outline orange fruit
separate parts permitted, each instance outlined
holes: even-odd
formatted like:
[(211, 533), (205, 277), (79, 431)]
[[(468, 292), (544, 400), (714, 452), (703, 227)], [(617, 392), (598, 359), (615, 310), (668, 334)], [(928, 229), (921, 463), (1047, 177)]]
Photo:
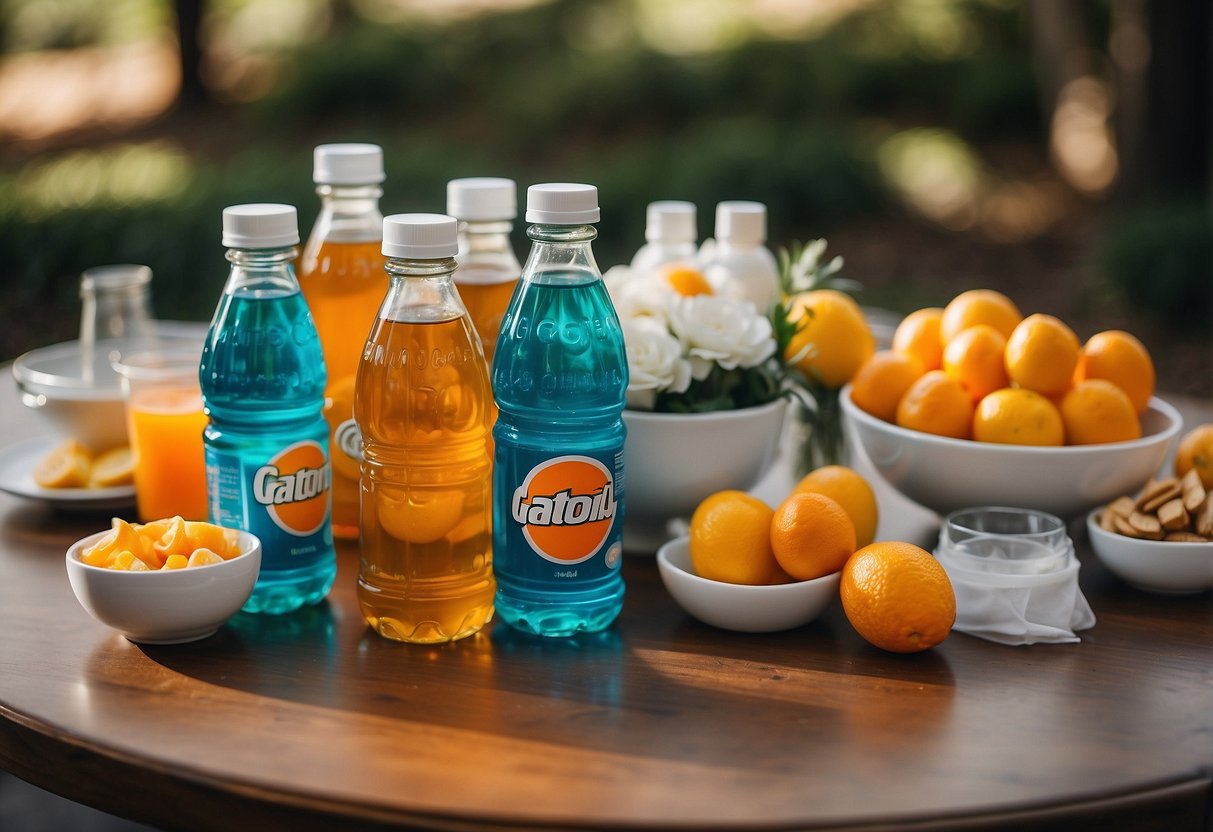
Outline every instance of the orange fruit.
[(1141, 429), (1137, 414), (1129, 397), (1118, 387), (1110, 382), (1100, 379), (1090, 379), (1078, 383), (1063, 398), (1060, 409), (1065, 429), (1067, 443), (1073, 445), (1106, 443), (1132, 440), (1141, 437)]
[(785, 356), (787, 360), (796, 359), (796, 366), (809, 380), (833, 389), (843, 386), (875, 352), (875, 340), (859, 306), (851, 297), (836, 290), (825, 289), (803, 292), (790, 298), (789, 318), (794, 323), (804, 322), (789, 343)]
[(841, 569), (856, 547), (856, 532), (849, 517), (839, 502), (820, 494), (795, 491), (781, 503), (774, 513), (770, 527), (771, 548), (781, 569), (795, 579), (810, 580), (828, 575)]
[(1155, 369), (1149, 353), (1139, 340), (1127, 332), (1116, 330), (1110, 330), (1094, 334), (1081, 349), (1074, 375), (1074, 383), (1094, 378), (1104, 379), (1117, 385), (1127, 394), (1139, 414), (1144, 412), (1154, 391), (1155, 383)]
[(944, 350), (943, 371), (963, 387), (974, 403), (980, 400), (993, 391), (1009, 386), (1004, 357), (1006, 340), (998, 330), (987, 324), (978, 324), (963, 331), (949, 342)]
[(775, 512), (762, 501), (743, 492), (731, 490), (715, 493), (701, 502), (692, 516), (690, 527), (690, 556), (696, 574), (706, 579), (738, 584), (766, 584), (777, 580), (781, 571), (771, 547), (771, 522)]
[(940, 340), (945, 346), (966, 329), (979, 324), (985, 324), (994, 328), (1006, 339), (1023, 318), (1018, 308), (1008, 297), (996, 291), (983, 289), (965, 291), (957, 296), (945, 307), (940, 323)]
[(86, 446), (74, 439), (70, 439), (55, 447), (35, 465), (32, 474), (35, 483), (43, 488), (77, 488), (86, 486), (89, 482), (91, 463), (91, 454)]
[(1006, 372), (1017, 386), (1048, 395), (1062, 394), (1070, 385), (1080, 353), (1078, 338), (1067, 325), (1053, 316), (1042, 314), (1033, 314), (1022, 321), (1007, 339), (1005, 357)]
[(678, 295), (687, 297), (701, 295), (714, 295), (713, 289), (703, 273), (695, 268), (683, 265), (674, 265), (665, 270), (665, 279)]
[(976, 441), (1018, 445), (1059, 446), (1064, 443), (1065, 433), (1062, 418), (1058, 409), (1048, 398), (1032, 390), (1006, 388), (989, 394), (978, 403), (973, 420), (973, 437)]
[(856, 540), (855, 548), (862, 548), (874, 540), (879, 518), (878, 505), (875, 494), (867, 481), (852, 469), (837, 464), (818, 468), (806, 475), (793, 489), (793, 493), (815, 493), (831, 498), (841, 506), (849, 517), (854, 527)]
[(1198, 426), (1184, 435), (1177, 448), (1174, 465), (1177, 476), (1183, 477), (1190, 470), (1196, 469), (1201, 481), (1206, 489), (1213, 489), (1213, 424), (1206, 423)]
[(897, 409), (896, 424), (902, 427), (928, 433), (962, 439), (968, 438), (971, 432), (974, 403), (960, 383), (950, 378), (940, 369), (925, 374), (914, 383), (902, 398)]
[(878, 351), (862, 365), (851, 381), (851, 396), (856, 406), (878, 418), (891, 422), (895, 419), (897, 406), (902, 396), (924, 371), (917, 360), (904, 354), (891, 351)]
[(940, 333), (940, 326), (944, 309), (936, 307), (917, 309), (905, 317), (895, 329), (891, 344), (893, 351), (906, 355), (917, 360), (925, 372), (942, 367), (942, 347)]
[(102, 488), (131, 484), (133, 480), (134, 462), (130, 447), (125, 445), (116, 447), (99, 455), (93, 460), (90, 470), (88, 486)]
[(840, 594), (845, 614), (857, 632), (873, 645), (892, 652), (905, 653), (925, 650), (943, 641), (948, 635), (955, 620), (956, 608), (954, 591), (945, 571), (932, 555), (915, 545), (902, 542), (877, 542), (855, 552), (844, 567), (840, 585)]

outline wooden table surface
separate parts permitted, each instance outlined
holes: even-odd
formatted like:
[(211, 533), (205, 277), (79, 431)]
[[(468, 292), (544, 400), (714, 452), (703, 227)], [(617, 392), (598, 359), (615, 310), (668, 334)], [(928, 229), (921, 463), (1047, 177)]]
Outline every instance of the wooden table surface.
[[(908, 657), (882, 653), (856, 636), (835, 602), (820, 621), (782, 634), (745, 635), (711, 629), (682, 613), (664, 591), (651, 558), (628, 556), (623, 570), (629, 588), (623, 613), (609, 632), (579, 639), (544, 641), (517, 636), (502, 625), (452, 646), (420, 647), (389, 643), (366, 630), (355, 603), (356, 549), (340, 546), (338, 582), (326, 604), (285, 617), (239, 615), (210, 639), (182, 646), (138, 646), (96, 623), (77, 605), (67, 581), (62, 556), (69, 542), (107, 525), (107, 517), (59, 513), (45, 505), (0, 495), (0, 766), (44, 788), (121, 815), (171, 828), (348, 828), (399, 825), (446, 829), (590, 828), (945, 829), (1213, 829), (1213, 600), (1209, 594), (1165, 598), (1132, 590), (1098, 566), (1077, 526), (1073, 529), (1083, 562), (1082, 586), (1099, 620), (1078, 644), (1011, 648), (956, 634), (934, 650)], [(921, 538), (931, 532), (931, 516), (884, 492), (882, 531), (903, 524)], [(37, 427), (8, 391), (0, 389), (1, 445), (32, 434)], [(1213, 409), (1197, 401), (1188, 412), (1209, 417)]]

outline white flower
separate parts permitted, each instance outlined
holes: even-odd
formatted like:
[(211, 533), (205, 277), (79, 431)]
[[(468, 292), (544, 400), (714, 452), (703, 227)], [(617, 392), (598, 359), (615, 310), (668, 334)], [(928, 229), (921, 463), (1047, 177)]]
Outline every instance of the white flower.
[(625, 266), (614, 266), (602, 276), (620, 320), (642, 316), (650, 317), (663, 324), (667, 319), (669, 305), (677, 295), (667, 281), (659, 279), (649, 271), (634, 271)]
[(692, 376), (698, 381), (706, 378), (716, 363), (726, 370), (756, 367), (775, 354), (776, 346), (770, 321), (747, 302), (716, 296), (699, 296), (675, 299), (669, 309), (669, 327), (681, 342), (691, 363)]
[(691, 381), (691, 364), (683, 354), (683, 347), (661, 322), (649, 316), (625, 317), (622, 322), (629, 368), (629, 383), (627, 391), (627, 405), (635, 409), (652, 410), (657, 394), (662, 392), (681, 393), (686, 391)]

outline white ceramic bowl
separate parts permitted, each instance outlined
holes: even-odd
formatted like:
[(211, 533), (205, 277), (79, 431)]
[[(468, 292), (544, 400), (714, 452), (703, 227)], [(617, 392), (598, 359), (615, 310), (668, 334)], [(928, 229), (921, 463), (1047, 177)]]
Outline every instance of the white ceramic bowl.
[(662, 522), (677, 517), (689, 516), (703, 499), (715, 492), (730, 489), (746, 490), (755, 485), (770, 468), (778, 452), (787, 400), (779, 399), (768, 404), (741, 410), (688, 414), (653, 413), (626, 409), (622, 415), (628, 431), (625, 447), (625, 487), (627, 520), (641, 523)]
[(814, 620), (838, 594), (841, 571), (814, 580), (767, 586), (738, 585), (701, 578), (694, 572), (689, 552), (689, 537), (684, 536), (665, 543), (658, 551), (657, 559), (660, 575), (671, 596), (686, 612), (705, 623), (719, 628), (745, 632), (774, 632), (802, 626)]
[(1128, 583), (1140, 589), (1163, 594), (1190, 594), (1213, 588), (1213, 542), (1184, 542), (1141, 540), (1105, 530), (1098, 525), (1098, 517), (1103, 508), (1096, 508), (1087, 515), (1087, 527), (1092, 548), (1098, 558), (1109, 570)]
[[(98, 341), (87, 367), (82, 362), (80, 342), (70, 341), (32, 350), (18, 357), (13, 363), (12, 371), (24, 404), (39, 411), (39, 416), (48, 434), (57, 439), (76, 438), (96, 453), (128, 443), (123, 394), (119, 377), (110, 364), (124, 346), (118, 342)], [(201, 348), (208, 325), (188, 322), (156, 321), (156, 343), (174, 349)], [(139, 349), (146, 350), (150, 346), (144, 343)]]
[(1157, 472), (1166, 457), (1169, 445), (1183, 426), (1179, 411), (1157, 397), (1152, 399), (1142, 418), (1143, 437), (1132, 441), (1085, 446), (1033, 447), (986, 443), (942, 437), (898, 427), (862, 411), (851, 401), (849, 385), (841, 392), (842, 407), (860, 445), (884, 479), (910, 499), (943, 515), (965, 507), (988, 505), (1037, 509), (1066, 519), (1076, 517), (1123, 494), (1136, 492)]
[(240, 555), (218, 564), (171, 570), (129, 572), (88, 565), (79, 559), (80, 552), (107, 534), (108, 529), (78, 541), (67, 550), (66, 563), (70, 584), (81, 606), (99, 621), (116, 630), (132, 641), (153, 644), (170, 644), (194, 641), (209, 636), (241, 608), (252, 592), (261, 564), (261, 545), (258, 538), (247, 532), (239, 531)]

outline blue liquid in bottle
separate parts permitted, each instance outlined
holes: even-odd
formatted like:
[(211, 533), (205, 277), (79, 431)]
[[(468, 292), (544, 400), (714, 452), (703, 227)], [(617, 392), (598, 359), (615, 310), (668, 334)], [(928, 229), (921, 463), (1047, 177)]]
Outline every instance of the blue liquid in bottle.
[(582, 185), (539, 185), (528, 190), (528, 235), (535, 243), (502, 324), (493, 363), (492, 384), (499, 412), (494, 431), (495, 442), (493, 543), (497, 612), (508, 625), (531, 634), (556, 637), (603, 630), (612, 623), (621, 609), (625, 586), (620, 575), (624, 502), (623, 449), (625, 430), (621, 417), (628, 380), (626, 355), (619, 321), (589, 248), (598, 216), (596, 188)]
[(232, 268), (205, 343), (200, 368), (200, 382), (209, 423), (204, 434), (211, 522), (252, 532), (262, 541), (262, 563), (254, 591), (242, 609), (248, 612), (285, 613), (322, 600), (334, 582), (336, 567), (331, 526), (331, 478), (327, 426), (322, 413), (326, 375), (319, 337), (291, 266), (298, 237), (295, 208), (276, 205), (246, 205), (224, 210), (224, 242)]

